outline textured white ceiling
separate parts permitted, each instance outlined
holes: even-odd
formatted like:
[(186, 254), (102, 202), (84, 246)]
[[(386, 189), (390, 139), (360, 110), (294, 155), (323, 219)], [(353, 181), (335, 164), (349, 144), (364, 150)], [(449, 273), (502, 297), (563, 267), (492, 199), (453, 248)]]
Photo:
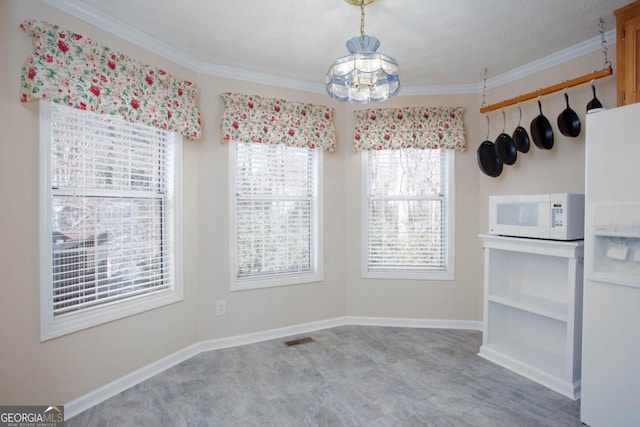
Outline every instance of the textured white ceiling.
[[(164, 55), (202, 72), (244, 75), (276, 81), (295, 81), (320, 87), (329, 66), (335, 58), (348, 54), (344, 42), (359, 34), (360, 9), (338, 0), (44, 0), (49, 3)], [(482, 81), (484, 67), (489, 68), (489, 77), (502, 75), (554, 54), (587, 45), (591, 50), (599, 44), (598, 19), (603, 17), (608, 34), (615, 29), (614, 10), (632, 2), (628, 0), (380, 0), (366, 9), (365, 32), (381, 40), (380, 51), (395, 58), (400, 66), (402, 87), (476, 85)], [(614, 47), (615, 40), (607, 40)]]

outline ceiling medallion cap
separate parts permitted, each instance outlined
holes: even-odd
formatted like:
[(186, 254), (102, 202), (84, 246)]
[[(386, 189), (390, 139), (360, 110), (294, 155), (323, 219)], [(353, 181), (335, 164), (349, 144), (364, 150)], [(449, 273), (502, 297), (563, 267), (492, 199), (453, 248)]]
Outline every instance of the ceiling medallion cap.
[(360, 7), (363, 2), (365, 7), (366, 6), (376, 3), (379, 0), (345, 0), (346, 3), (351, 5)]

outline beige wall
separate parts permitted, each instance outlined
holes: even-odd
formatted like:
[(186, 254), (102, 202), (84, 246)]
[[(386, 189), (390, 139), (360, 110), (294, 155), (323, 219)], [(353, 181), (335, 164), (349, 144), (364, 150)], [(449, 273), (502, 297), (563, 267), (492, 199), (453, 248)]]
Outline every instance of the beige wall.
[[(263, 289), (230, 292), (229, 243), (228, 144), (220, 144), (219, 128), (224, 106), (219, 97), (224, 91), (239, 92), (267, 97), (277, 97), (295, 101), (323, 104), (328, 101), (326, 96), (243, 82), (228, 80), (207, 76), (200, 79), (201, 103), (205, 127), (205, 139), (199, 143), (198, 188), (199, 280), (200, 312), (199, 316), (200, 338), (207, 339), (225, 337), (343, 316), (346, 312), (344, 298), (343, 275), (344, 253), (342, 240), (331, 237), (344, 235), (343, 205), (344, 201), (344, 167), (341, 153), (346, 150), (346, 141), (338, 135), (338, 151), (333, 153), (324, 152), (324, 224), (325, 266), (323, 282)], [(215, 309), (215, 300), (225, 300), (227, 304), (227, 315), (217, 317)], [(342, 114), (341, 105), (337, 105), (336, 118)]]
[(20, 68), (32, 51), (31, 39), (17, 26), (26, 19), (37, 18), (69, 28), (146, 62), (161, 67), (186, 79), (196, 79), (195, 73), (160, 58), (38, 1), (4, 0), (0, 3), (2, 65), (0, 69), (0, 127), (2, 131), (0, 165), (0, 236), (0, 284), (2, 291), (0, 302), (0, 404), (26, 404), (65, 403), (194, 343), (198, 338), (198, 309), (197, 191), (199, 144), (184, 141), (184, 170), (184, 261), (185, 301), (41, 343), (39, 337), (38, 230), (38, 109), (35, 103), (19, 103)]
[[(447, 282), (368, 280), (360, 278), (360, 156), (351, 151), (354, 106), (331, 101), (324, 95), (199, 75), (42, 3), (33, 1), (1, 0), (0, 5), (0, 49), (4, 63), (0, 70), (0, 115), (2, 154), (0, 158), (0, 225), (0, 285), (4, 296), (0, 300), (0, 404), (65, 403), (198, 341), (226, 337), (343, 316), (366, 316), (431, 319), (478, 320), (482, 319), (482, 247), (477, 235), (486, 231), (487, 198), (489, 194), (564, 191), (584, 191), (584, 138), (571, 141), (557, 136), (555, 148), (547, 153), (534, 148), (496, 180), (485, 176), (477, 168), (475, 150), (487, 134), (483, 116), (479, 114), (480, 94), (392, 98), (385, 106), (419, 105), (434, 106), (464, 106), (468, 151), (456, 154), (456, 280)], [(31, 40), (17, 27), (24, 19), (42, 19), (69, 28), (134, 57), (197, 83), (205, 137), (197, 142), (184, 141), (184, 235), (185, 301), (41, 343), (39, 339), (38, 227), (38, 126), (37, 105), (19, 103), (19, 69), (32, 50)], [(325, 280), (321, 283), (236, 292), (229, 292), (228, 171), (228, 146), (220, 144), (219, 127), (223, 106), (218, 96), (226, 90), (335, 106), (338, 151), (324, 154), (324, 190)], [(594, 54), (490, 91), (487, 101), (494, 102), (600, 68), (601, 56)], [(584, 106), (591, 96), (586, 85), (570, 90), (572, 106), (584, 118)], [(599, 96), (606, 106), (613, 106), (615, 95), (613, 77), (598, 82)], [(561, 93), (544, 97), (544, 110), (553, 122), (563, 107)], [(526, 124), (535, 116), (533, 100), (523, 105)], [(494, 140), (502, 124), (500, 112), (492, 113)], [(216, 300), (227, 301), (227, 315), (214, 314)], [(508, 129), (516, 125), (510, 108)]]
[[(570, 138), (562, 135), (557, 126), (557, 117), (566, 107), (562, 91), (547, 95), (541, 98), (543, 112), (552, 125), (554, 132), (554, 147), (550, 150), (539, 150), (532, 142), (530, 152), (519, 155), (515, 165), (505, 167), (500, 177), (493, 179), (481, 173), (479, 184), (479, 232), (486, 233), (488, 229), (488, 196), (496, 194), (525, 194), (569, 192), (584, 193), (585, 127), (586, 105), (593, 98), (589, 82), (569, 89), (570, 107), (578, 114), (582, 124), (582, 129), (578, 138)], [(491, 104), (581, 76), (603, 68), (603, 57), (601, 52), (595, 52), (564, 64), (556, 66), (520, 80), (488, 91), (486, 103)], [(616, 107), (616, 89), (615, 74), (595, 81), (598, 98), (606, 108)], [(529, 131), (531, 121), (540, 113), (535, 99), (522, 103), (522, 125)], [(500, 110), (489, 113), (492, 125), (491, 139), (495, 140), (502, 129), (502, 114)], [(505, 109), (509, 134), (517, 125), (518, 118), (516, 105)], [(482, 121), (484, 133), (480, 139), (471, 142), (477, 146), (486, 136), (486, 121)], [(610, 59), (615, 65), (615, 48), (609, 48)]]
[[(456, 240), (456, 272), (454, 281), (397, 280), (361, 279), (361, 189), (360, 185), (361, 167), (361, 156), (349, 150), (344, 154), (346, 170), (346, 257), (345, 283), (347, 292), (347, 313), (352, 316), (364, 316), (425, 319), (481, 320), (482, 281), (481, 276), (481, 247), (477, 238), (477, 223), (475, 215), (478, 205), (478, 171), (473, 142), (479, 138), (478, 95), (419, 96), (395, 98), (384, 103), (387, 107), (410, 106), (464, 106), (464, 119), (468, 148), (465, 152), (456, 152), (455, 170), (456, 216), (455, 226)], [(348, 110), (346, 129), (354, 129), (354, 117)], [(351, 138), (353, 133), (349, 130), (345, 138)]]

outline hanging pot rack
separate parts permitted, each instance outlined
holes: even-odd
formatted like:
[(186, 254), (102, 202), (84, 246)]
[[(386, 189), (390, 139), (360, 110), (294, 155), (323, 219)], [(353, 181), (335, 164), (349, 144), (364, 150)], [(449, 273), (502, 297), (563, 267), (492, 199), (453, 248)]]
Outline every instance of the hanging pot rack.
[(602, 70), (597, 71), (563, 82), (503, 101), (489, 105), (485, 105), (487, 71), (485, 67), (483, 94), (483, 101), (480, 109), (480, 113), (484, 113), (500, 109), (512, 105), (562, 90), (591, 81), (592, 84), (597, 79), (613, 74), (611, 63), (608, 58), (608, 49), (605, 37), (604, 21), (601, 17), (598, 22), (598, 30), (600, 34), (602, 51), (604, 59), (604, 65)]
[(611, 75), (613, 71), (610, 65), (609, 67), (563, 82), (534, 91), (506, 100), (496, 103), (484, 106), (480, 108), (480, 113), (484, 113), (497, 110), (502, 108), (552, 93), (597, 79)]

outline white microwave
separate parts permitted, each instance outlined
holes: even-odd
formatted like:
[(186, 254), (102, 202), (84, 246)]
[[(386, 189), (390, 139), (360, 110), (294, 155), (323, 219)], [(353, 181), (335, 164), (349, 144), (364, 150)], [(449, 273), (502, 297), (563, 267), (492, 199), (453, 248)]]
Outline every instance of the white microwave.
[(584, 231), (585, 199), (583, 194), (564, 194), (510, 195), (489, 196), (489, 233), (497, 235), (567, 241), (584, 239)]

